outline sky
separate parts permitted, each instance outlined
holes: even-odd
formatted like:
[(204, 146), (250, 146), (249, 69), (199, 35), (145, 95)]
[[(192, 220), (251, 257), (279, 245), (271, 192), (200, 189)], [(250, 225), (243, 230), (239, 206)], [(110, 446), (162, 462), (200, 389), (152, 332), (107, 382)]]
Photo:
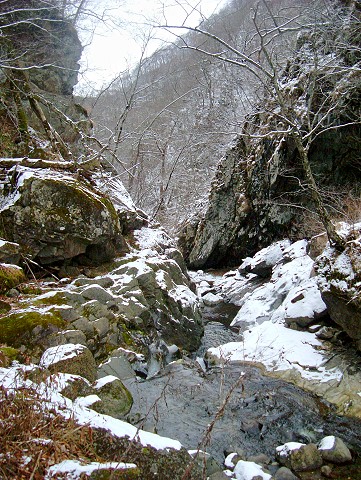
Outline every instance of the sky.
[[(96, 17), (85, 20), (80, 25), (80, 38), (85, 46), (81, 62), (81, 71), (77, 88), (78, 92), (85, 90), (98, 89), (107, 84), (118, 74), (135, 65), (140, 59), (146, 38), (151, 37), (147, 44), (146, 54), (149, 55), (166, 42), (172, 41), (173, 36), (162, 29), (154, 27), (155, 25), (164, 24), (181, 25), (184, 21), (187, 26), (196, 26), (201, 19), (201, 15), (208, 17), (224, 6), (228, 0), (99, 0), (94, 0), (94, 4), (91, 8), (96, 10)], [(104, 17), (104, 22), (98, 20), (100, 16)]]

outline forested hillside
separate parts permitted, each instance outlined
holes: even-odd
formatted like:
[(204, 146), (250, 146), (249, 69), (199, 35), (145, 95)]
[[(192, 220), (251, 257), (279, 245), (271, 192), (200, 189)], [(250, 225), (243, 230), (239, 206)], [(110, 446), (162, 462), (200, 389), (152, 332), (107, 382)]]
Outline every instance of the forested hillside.
[[(0, 2), (0, 480), (52, 480), (70, 479), (109, 480), (288, 480), (361, 480), (361, 300), (360, 1), (351, 0), (232, 0), (220, 12), (192, 27), (160, 20), (150, 27), (173, 33), (173, 41), (148, 57), (144, 48), (139, 64), (91, 95), (74, 97), (82, 51), (79, 31), (84, 27), (92, 37), (94, 24), (112, 24), (112, 13), (130, 4), (122, 0), (4, 0)], [(188, 16), (202, 8), (193, 0), (174, 2)]]
[[(117, 170), (136, 203), (153, 217), (172, 230), (185, 218), (205, 204), (209, 187), (218, 163), (230, 144), (238, 134), (247, 113), (254, 111), (263, 100), (264, 88), (260, 79), (241, 67), (236, 53), (220, 44), (217, 38), (221, 39), (234, 49), (239, 49), (256, 58), (259, 54), (259, 39), (255, 34), (253, 0), (232, 0), (221, 12), (202, 22), (199, 28), (211, 34), (207, 35), (185, 29), (170, 29), (174, 34), (175, 43), (160, 49), (149, 58), (142, 59), (137, 67), (127, 75), (117, 79), (95, 99), (86, 99), (90, 105), (95, 131), (113, 153), (105, 153)], [(310, 21), (315, 12), (305, 8), (306, 3), (284, 0), (272, 3), (272, 9), (281, 22), (286, 22), (287, 31), (272, 43), (272, 49), (276, 48), (278, 66), (284, 65), (293, 56), (298, 32), (302, 24)], [(269, 21), (269, 13), (261, 1), (257, 19), (264, 27)], [(206, 55), (200, 51), (206, 51), (215, 55)], [(218, 55), (223, 49), (227, 53)], [(123, 168), (116, 158), (123, 163)]]

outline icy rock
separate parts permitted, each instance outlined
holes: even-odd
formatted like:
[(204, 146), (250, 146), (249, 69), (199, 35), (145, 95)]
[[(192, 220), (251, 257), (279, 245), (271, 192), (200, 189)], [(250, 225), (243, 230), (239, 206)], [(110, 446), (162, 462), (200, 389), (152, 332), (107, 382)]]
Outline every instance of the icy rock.
[(316, 445), (311, 443), (307, 445), (305, 444), (294, 442), (290, 442), (276, 448), (276, 458), (278, 459), (279, 463), (291, 469), (296, 472), (309, 471), (314, 470), (321, 467), (323, 463), (322, 457)]
[(96, 379), (96, 363), (89, 349), (83, 345), (79, 344), (66, 344), (48, 348), (42, 355), (39, 365), (42, 367), (47, 368), (53, 373), (60, 372), (79, 375), (92, 382)]
[(252, 273), (257, 275), (260, 277), (265, 278), (270, 276), (272, 272), (273, 267), (282, 259), (284, 250), (291, 245), (289, 240), (284, 240), (275, 243), (270, 246), (263, 249), (256, 253), (253, 258), (246, 258), (240, 266), (238, 271), (243, 274), (248, 273)]
[(268, 473), (264, 472), (263, 468), (259, 465), (253, 462), (246, 461), (240, 460), (237, 464), (234, 470), (235, 478), (238, 480), (270, 480), (272, 476)]
[(203, 303), (207, 306), (212, 306), (217, 305), (223, 301), (222, 297), (221, 297), (210, 292), (205, 295), (202, 298)]
[(347, 242), (346, 249), (342, 252), (338, 252), (335, 248), (327, 247), (321, 255), (316, 259), (315, 266), (318, 283), (324, 301), (327, 306), (330, 317), (336, 323), (354, 340), (358, 349), (361, 350), (361, 305), (358, 300), (359, 296), (359, 280), (361, 272), (361, 243), (359, 239)]
[(338, 437), (333, 436), (329, 436), (324, 438), (319, 442), (318, 448), (321, 453), (322, 457), (324, 461), (336, 464), (340, 464), (349, 462), (353, 459), (350, 451), (343, 441)]
[(286, 324), (290, 325), (294, 322), (301, 327), (306, 327), (316, 320), (321, 318), (327, 314), (327, 308), (322, 299), (321, 294), (314, 278), (312, 278), (305, 282), (304, 282), (299, 286), (291, 290), (287, 296), (283, 304), (285, 312), (284, 321), (285, 319)]

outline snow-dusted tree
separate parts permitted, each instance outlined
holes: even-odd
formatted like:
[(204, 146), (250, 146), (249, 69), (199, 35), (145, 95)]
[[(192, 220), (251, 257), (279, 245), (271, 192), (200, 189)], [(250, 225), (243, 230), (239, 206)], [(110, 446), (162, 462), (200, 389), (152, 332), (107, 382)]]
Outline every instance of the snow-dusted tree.
[[(360, 89), (360, 2), (304, 1), (301, 10), (292, 7), (289, 2), (260, 0), (251, 13), (254, 32), (237, 39), (237, 43), (233, 43), (201, 24), (197, 27), (191, 28), (184, 25), (162, 25), (173, 33), (184, 29), (198, 35), (177, 36), (180, 47), (235, 66), (251, 75), (258, 84), (267, 101), (257, 104), (255, 115), (250, 115), (242, 133), (249, 145), (261, 138), (267, 139), (281, 146), (287, 137), (293, 139), (303, 174), (317, 212), (331, 242), (339, 248), (343, 248), (343, 241), (337, 233), (325, 205), (313, 173), (309, 159), (310, 150), (318, 138), (333, 130), (360, 125), (360, 106), (358, 101)], [(278, 147), (270, 161), (277, 161)], [(299, 35), (296, 43), (291, 40), (295, 38), (295, 33)]]

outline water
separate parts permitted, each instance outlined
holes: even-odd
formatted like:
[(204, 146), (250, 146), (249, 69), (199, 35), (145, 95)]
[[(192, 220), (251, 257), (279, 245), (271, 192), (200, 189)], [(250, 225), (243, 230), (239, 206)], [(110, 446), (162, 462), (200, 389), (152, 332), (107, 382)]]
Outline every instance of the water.
[[(129, 380), (126, 384), (133, 396), (134, 402), (129, 421), (147, 430), (179, 440), (186, 448), (193, 449), (199, 447), (211, 453), (221, 464), (224, 460), (224, 452), (242, 448), (246, 456), (263, 453), (273, 457), (277, 446), (289, 441), (310, 442), (317, 442), (326, 435), (335, 435), (340, 437), (357, 451), (361, 452), (361, 421), (335, 415), (332, 406), (318, 398), (286, 382), (265, 376), (258, 368), (233, 364), (220, 368), (214, 368), (204, 373), (194, 360), (198, 356), (203, 356), (207, 348), (231, 341), (239, 341), (239, 335), (227, 327), (239, 308), (229, 304), (221, 304), (214, 307), (206, 307), (204, 311), (205, 333), (201, 347), (193, 358), (170, 364), (160, 373), (153, 378), (145, 381)], [(354, 472), (350, 478), (356, 479)]]

